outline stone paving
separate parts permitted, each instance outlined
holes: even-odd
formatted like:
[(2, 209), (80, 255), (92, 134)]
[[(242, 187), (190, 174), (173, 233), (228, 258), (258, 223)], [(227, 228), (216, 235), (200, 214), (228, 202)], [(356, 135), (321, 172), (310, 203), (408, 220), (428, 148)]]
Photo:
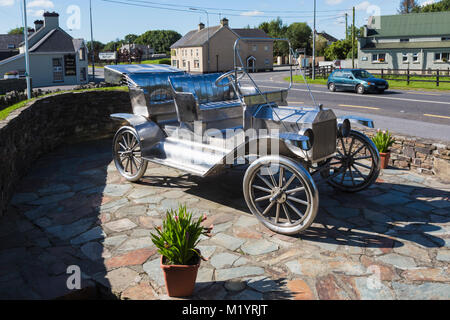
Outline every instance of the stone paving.
[(335, 191), (324, 183), (320, 185), (320, 209), (316, 222), (301, 236), (286, 236), (275, 234), (262, 226), (249, 213), (242, 196), (242, 171), (234, 170), (218, 177), (202, 179), (165, 167), (150, 164), (142, 183), (132, 184), (122, 180), (111, 161), (110, 140), (104, 140), (63, 147), (40, 159), (26, 176), (11, 202), (10, 209), (0, 222), (0, 299), (48, 299), (74, 296), (67, 287), (69, 266), (79, 266), (82, 275), (81, 290), (76, 297), (114, 297), (122, 299), (168, 299), (159, 265), (160, 257), (151, 241), (150, 234), (153, 227), (161, 224), (165, 211), (182, 203), (198, 214), (208, 214), (207, 225), (214, 225), (212, 238), (202, 238), (199, 248), (209, 260), (201, 264), (194, 294), (190, 299), (235, 299), (239, 300), (280, 299), (450, 299), (450, 274), (448, 268), (450, 260), (450, 185), (432, 177), (415, 175), (407, 171), (385, 170), (375, 185), (359, 194), (346, 194)]

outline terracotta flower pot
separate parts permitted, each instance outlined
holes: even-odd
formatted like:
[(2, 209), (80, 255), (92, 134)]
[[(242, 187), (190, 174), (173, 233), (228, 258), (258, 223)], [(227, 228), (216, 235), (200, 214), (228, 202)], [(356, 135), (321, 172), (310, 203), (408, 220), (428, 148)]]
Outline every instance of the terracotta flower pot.
[(183, 297), (192, 296), (194, 289), (198, 271), (200, 264), (201, 259), (197, 256), (197, 264), (193, 265), (168, 265), (164, 264), (165, 259), (161, 255), (161, 261), (160, 265), (163, 271), (168, 296), (173, 297)]
[(388, 166), (389, 161), (390, 157), (390, 152), (385, 152), (387, 153), (380, 153), (381, 167), (381, 169), (386, 169)]

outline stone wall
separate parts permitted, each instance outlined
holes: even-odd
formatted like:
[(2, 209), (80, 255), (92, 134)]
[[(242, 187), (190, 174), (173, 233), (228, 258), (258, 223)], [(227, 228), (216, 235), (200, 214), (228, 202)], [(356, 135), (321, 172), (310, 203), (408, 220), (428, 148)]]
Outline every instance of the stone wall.
[[(389, 161), (389, 165), (396, 168), (412, 170), (418, 173), (428, 175), (436, 175), (444, 181), (450, 182), (450, 143), (439, 141), (435, 141), (408, 136), (392, 133), (395, 140), (394, 144), (391, 148), (391, 156)], [(363, 130), (370, 138), (377, 132), (374, 130)]]
[(0, 95), (6, 94), (7, 92), (14, 91), (22, 91), (26, 89), (27, 87), (26, 80), (25, 78), (21, 78), (19, 79), (0, 79)]
[(103, 138), (112, 136), (121, 124), (110, 119), (109, 114), (122, 112), (131, 113), (131, 106), (128, 92), (120, 91), (90, 91), (92, 92), (63, 93), (38, 99), (21, 108), (14, 111), (4, 120), (0, 121), (0, 216), (4, 212), (8, 201), (14, 192), (16, 185), (32, 165), (34, 160), (63, 144), (86, 140)]

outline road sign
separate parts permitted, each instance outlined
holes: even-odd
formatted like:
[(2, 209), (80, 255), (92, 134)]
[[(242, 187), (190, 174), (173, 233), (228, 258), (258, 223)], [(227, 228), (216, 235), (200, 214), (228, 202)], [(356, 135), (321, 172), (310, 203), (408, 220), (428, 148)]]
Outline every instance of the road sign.
[(99, 59), (102, 60), (116, 60), (117, 54), (117, 52), (101, 52), (103, 53), (99, 53)]

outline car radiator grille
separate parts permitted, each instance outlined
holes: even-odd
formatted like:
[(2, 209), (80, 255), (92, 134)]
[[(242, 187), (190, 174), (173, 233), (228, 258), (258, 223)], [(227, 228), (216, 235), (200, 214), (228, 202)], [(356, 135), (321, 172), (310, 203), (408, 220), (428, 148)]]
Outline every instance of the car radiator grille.
[(313, 160), (318, 160), (327, 157), (336, 152), (337, 128), (337, 123), (335, 119), (312, 124), (313, 125), (314, 139), (314, 144), (312, 150), (312, 154)]

